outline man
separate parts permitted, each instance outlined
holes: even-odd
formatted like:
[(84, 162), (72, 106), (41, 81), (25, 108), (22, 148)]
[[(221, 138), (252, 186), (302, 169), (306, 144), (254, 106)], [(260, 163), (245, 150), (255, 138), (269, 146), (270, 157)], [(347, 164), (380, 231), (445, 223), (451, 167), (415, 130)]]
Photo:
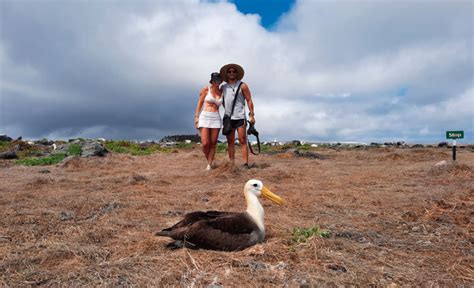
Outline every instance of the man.
[[(222, 86), (222, 96), (224, 100), (225, 110), (225, 115), (230, 115), (232, 111), (232, 104), (235, 97), (235, 105), (234, 110), (231, 116), (231, 121), (232, 131), (227, 135), (228, 151), (229, 159), (233, 164), (235, 161), (235, 131), (237, 131), (239, 142), (242, 148), (242, 152), (245, 168), (249, 169), (248, 161), (249, 153), (248, 153), (246, 129), (245, 102), (246, 100), (249, 111), (249, 121), (255, 124), (254, 106), (251, 98), (251, 94), (248, 85), (245, 83), (241, 82), (244, 75), (244, 70), (240, 65), (234, 64), (227, 64), (220, 69), (221, 78), (227, 83)], [(237, 95), (236, 94), (240, 83), (242, 83)]]

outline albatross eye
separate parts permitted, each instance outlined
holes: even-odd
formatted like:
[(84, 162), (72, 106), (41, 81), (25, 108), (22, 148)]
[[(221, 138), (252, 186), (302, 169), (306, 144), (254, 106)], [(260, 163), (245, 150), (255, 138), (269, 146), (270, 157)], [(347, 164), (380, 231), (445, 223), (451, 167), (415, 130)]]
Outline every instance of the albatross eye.
[(256, 183), (252, 185), (255, 187), (257, 187), (259, 185)]

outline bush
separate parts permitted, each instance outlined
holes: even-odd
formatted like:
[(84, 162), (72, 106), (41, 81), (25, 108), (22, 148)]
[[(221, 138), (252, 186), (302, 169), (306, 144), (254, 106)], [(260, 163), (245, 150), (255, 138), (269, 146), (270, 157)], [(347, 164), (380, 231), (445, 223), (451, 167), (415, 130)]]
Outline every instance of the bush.
[(133, 155), (137, 156), (138, 155), (149, 155), (156, 152), (167, 152), (171, 149), (163, 148), (158, 144), (151, 144), (146, 146), (142, 146), (139, 144), (126, 141), (107, 141), (104, 146), (109, 150), (116, 153), (124, 153)]
[(184, 148), (186, 149), (191, 148), (193, 147), (193, 143), (179, 142), (176, 144), (176, 148)]
[(80, 156), (82, 152), (81, 146), (77, 144), (70, 144), (68, 148), (68, 150), (67, 154), (70, 155), (76, 156)]
[(47, 165), (52, 165), (56, 164), (60, 162), (66, 157), (66, 153), (56, 153), (58, 154), (53, 154), (49, 156), (37, 158), (29, 158), (18, 160), (14, 163), (28, 166), (37, 166), (42, 165), (40, 166)]
[(217, 143), (216, 150), (217, 153), (225, 153), (227, 150), (227, 144), (221, 143)]
[(8, 149), (10, 146), (10, 142), (6, 141), (0, 141), (0, 152), (2, 152), (8, 150)]
[(293, 228), (292, 233), (292, 242), (295, 244), (306, 243), (308, 239), (314, 236), (318, 236), (324, 238), (329, 238), (330, 236), (330, 232), (325, 230), (320, 230), (320, 228), (316, 226), (315, 227), (305, 228)]

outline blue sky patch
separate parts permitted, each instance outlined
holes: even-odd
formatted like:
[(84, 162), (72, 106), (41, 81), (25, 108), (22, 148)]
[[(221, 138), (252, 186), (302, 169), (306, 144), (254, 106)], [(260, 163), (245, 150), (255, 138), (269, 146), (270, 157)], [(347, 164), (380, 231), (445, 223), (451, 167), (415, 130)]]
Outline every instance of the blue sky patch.
[(261, 18), (261, 25), (267, 29), (271, 29), (278, 20), (282, 14), (286, 13), (291, 9), (295, 2), (295, 0), (229, 0), (229, 2), (234, 3), (239, 11), (245, 14), (259, 14)]
[(396, 93), (396, 96), (400, 96), (402, 97), (407, 95), (409, 88), (407, 87), (402, 87), (398, 89)]

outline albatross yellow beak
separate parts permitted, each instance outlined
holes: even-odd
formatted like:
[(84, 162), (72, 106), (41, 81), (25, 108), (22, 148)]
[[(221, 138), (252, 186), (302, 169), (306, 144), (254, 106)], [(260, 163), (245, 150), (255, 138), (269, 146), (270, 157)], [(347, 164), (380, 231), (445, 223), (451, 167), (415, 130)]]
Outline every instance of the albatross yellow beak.
[(263, 187), (261, 191), (262, 196), (263, 196), (268, 199), (280, 205), (284, 204), (284, 200), (279, 196), (275, 194), (265, 187)]

